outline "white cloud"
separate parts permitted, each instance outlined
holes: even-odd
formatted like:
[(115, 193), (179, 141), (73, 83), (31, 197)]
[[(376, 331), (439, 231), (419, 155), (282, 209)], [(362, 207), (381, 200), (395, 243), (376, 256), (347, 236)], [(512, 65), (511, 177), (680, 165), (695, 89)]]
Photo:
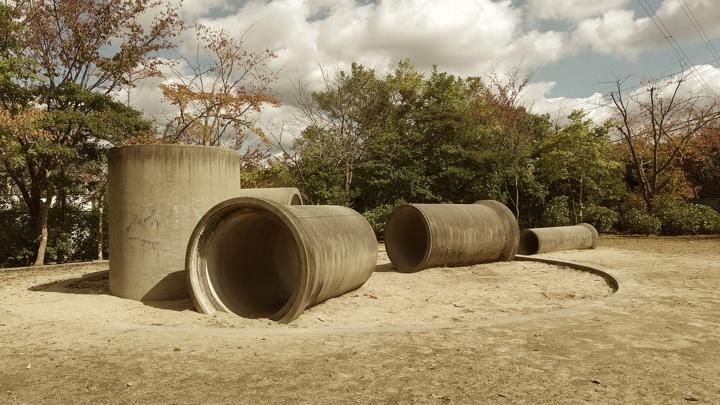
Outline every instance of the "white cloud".
[[(562, 123), (566, 122), (567, 116), (574, 110), (582, 109), (587, 112), (588, 117), (598, 124), (612, 117), (614, 109), (609, 91), (605, 93), (597, 92), (587, 97), (572, 98), (568, 97), (548, 97), (557, 82), (536, 82), (527, 86), (523, 96), (523, 102), (534, 112), (540, 114), (549, 114), (553, 122)], [(698, 101), (701, 106), (703, 102), (710, 102), (714, 96), (720, 95), (720, 68), (712, 65), (696, 65), (682, 72), (653, 83), (656, 87), (664, 89), (657, 95), (662, 98), (671, 97), (675, 84), (681, 76), (686, 80), (681, 86), (677, 94), (678, 100), (693, 97), (699, 97)], [(626, 83), (622, 85), (623, 95), (627, 100), (634, 99), (646, 102), (649, 95), (648, 89), (651, 83), (645, 82), (640, 85)], [(631, 108), (637, 108), (637, 104), (631, 102)]]
[(526, 5), (529, 18), (541, 20), (559, 20), (578, 21), (585, 18), (600, 15), (607, 11), (624, 6), (630, 0), (529, 0)]
[(581, 109), (586, 111), (588, 118), (599, 124), (611, 117), (611, 109), (606, 106), (610, 101), (606, 94), (596, 92), (587, 97), (572, 98), (566, 97), (548, 97), (557, 82), (535, 82), (527, 86), (523, 95), (523, 103), (529, 107), (532, 112), (539, 114), (549, 114), (551, 121), (558, 124), (564, 124), (567, 120), (567, 116), (575, 110)]
[(346, 66), (354, 60), (380, 69), (389, 69), (405, 57), (421, 70), (428, 71), (435, 65), (448, 72), (466, 75), (478, 75), (486, 73), (493, 67), (499, 70), (507, 70), (521, 61), (531, 65), (556, 60), (562, 56), (567, 42), (567, 35), (556, 32), (522, 32), (522, 10), (508, 1), (495, 2), (488, 0), (453, 0), (440, 2), (431, 0), (403, 0), (361, 4), (350, 1), (333, 2), (325, 0), (309, 2), (294, 0), (279, 0), (268, 2), (250, 1), (234, 14), (219, 18), (202, 18), (200, 22), (237, 33), (254, 23), (250, 43), (257, 47), (283, 48), (275, 65), (284, 68), (276, 88), (281, 98), (288, 101), (294, 90), (293, 78), (299, 78), (317, 89), (322, 84), (318, 65), (333, 66), (339, 63)]
[[(278, 70), (280, 79), (273, 88), (284, 104), (282, 108), (269, 110), (262, 115), (273, 127), (293, 120), (294, 98), (298, 80), (315, 90), (322, 88), (321, 67), (348, 69), (350, 62), (356, 61), (381, 71), (389, 70), (401, 59), (408, 58), (419, 70), (427, 72), (436, 64), (440, 70), (461, 75), (484, 75), (491, 71), (508, 72), (521, 63), (527, 67), (556, 62), (584, 50), (619, 58), (636, 58), (646, 50), (667, 45), (650, 19), (632, 10), (622, 8), (630, 0), (530, 0), (523, 6), (508, 0), (399, 0), (361, 3), (353, 0), (252, 0), (239, 4), (226, 0), (184, 0), (183, 15), (188, 23), (197, 22), (240, 35), (252, 26), (246, 45), (253, 49), (280, 49), (272, 67)], [(609, 112), (597, 105), (608, 104), (609, 98), (600, 93), (580, 98), (550, 97), (555, 82), (537, 82), (528, 86), (525, 99), (535, 112), (547, 112), (563, 118), (575, 107), (584, 107), (597, 122), (609, 117)], [(678, 40), (698, 40), (697, 35), (676, 0), (664, 0), (656, 12)], [(132, 93), (132, 104), (149, 114), (162, 114), (172, 107), (163, 102), (157, 86), (162, 80), (153, 79), (142, 83)], [(715, 0), (685, 0), (709, 35), (720, 33), (720, 8)], [(571, 31), (561, 31), (528, 29), (532, 20), (564, 20), (578, 23)], [(180, 34), (178, 52), (190, 56), (195, 51), (195, 37), (190, 31)], [(705, 80), (720, 84), (716, 72)]]
[[(672, 52), (666, 40), (651, 19), (645, 15), (636, 15), (634, 11), (622, 9), (612, 9), (597, 17), (590, 18), (580, 21), (572, 34), (572, 42), (576, 48), (588, 48), (593, 52), (632, 59), (636, 58), (644, 51), (661, 48), (668, 47), (668, 52)], [(667, 27), (673, 38), (678, 41), (681, 45), (700, 41), (700, 37), (689, 19), (690, 12), (683, 11), (678, 0), (664, 0), (659, 8), (655, 10), (659, 25)], [(716, 0), (683, 0), (709, 37), (720, 34), (720, 8)]]
[[(227, 0), (213, 0), (205, 10), (199, 0), (185, 0), (182, 13), (188, 23), (198, 22), (239, 36), (252, 26), (247, 41), (248, 48), (257, 50), (269, 48), (278, 50), (278, 57), (271, 65), (281, 73), (273, 89), (285, 105), (264, 115), (269, 122), (287, 122), (291, 120), (297, 82), (303, 82), (312, 90), (323, 88), (321, 66), (332, 69), (348, 69), (351, 62), (356, 61), (382, 72), (390, 69), (401, 60), (407, 58), (421, 71), (429, 71), (434, 64), (444, 71), (462, 75), (482, 75), (494, 70), (501, 72), (508, 71), (521, 63), (531, 66), (558, 60), (567, 52), (568, 34), (552, 31), (522, 31), (524, 11), (510, 1), (472, 0), (401, 0), (362, 4), (349, 0), (277, 0), (271, 1), (251, 0), (233, 9)], [(167, 113), (173, 107), (163, 102), (157, 86), (162, 80), (154, 79), (139, 83), (131, 94), (133, 104), (148, 114), (156, 115)], [(191, 56), (195, 51), (196, 40), (191, 30), (178, 36), (178, 53)]]

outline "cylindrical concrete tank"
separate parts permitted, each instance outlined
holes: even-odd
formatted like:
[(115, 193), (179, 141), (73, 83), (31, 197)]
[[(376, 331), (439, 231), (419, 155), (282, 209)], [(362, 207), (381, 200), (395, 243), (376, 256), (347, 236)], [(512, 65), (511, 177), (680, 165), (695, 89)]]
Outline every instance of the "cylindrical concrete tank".
[(335, 206), (289, 206), (262, 199), (242, 197), (222, 202), (211, 209), (198, 223), (189, 241), (186, 258), (187, 278), (196, 309), (204, 314), (225, 311), (251, 318), (267, 318), (286, 323), (295, 319), (307, 308), (360, 287), (368, 280), (374, 270), (377, 260), (377, 242), (372, 228), (362, 215), (347, 207)]
[(598, 233), (592, 225), (585, 223), (581, 223), (574, 226), (568, 226), (526, 229), (521, 231), (520, 236), (519, 253), (525, 255), (529, 255), (553, 251), (576, 249), (592, 249), (596, 248), (598, 241)]
[(300, 191), (296, 188), (292, 187), (283, 187), (281, 188), (245, 188), (234, 197), (252, 197), (266, 199), (278, 202), (285, 205), (303, 205)]
[(406, 204), (395, 209), (386, 223), (384, 237), (387, 252), (391, 261), (400, 271), (411, 272), (433, 267), (460, 266), (487, 262), (512, 260), (517, 251), (518, 235), (519, 231), (516, 219), (510, 210), (504, 205), (496, 201), (485, 200), (470, 204)]
[(117, 296), (138, 300), (156, 301), (188, 298), (185, 276), (185, 252), (189, 238), (198, 220), (213, 206), (222, 201), (235, 196), (240, 192), (241, 159), (238, 152), (224, 148), (184, 145), (135, 145), (111, 149), (109, 153), (109, 239), (110, 261), (109, 284), (111, 292)]

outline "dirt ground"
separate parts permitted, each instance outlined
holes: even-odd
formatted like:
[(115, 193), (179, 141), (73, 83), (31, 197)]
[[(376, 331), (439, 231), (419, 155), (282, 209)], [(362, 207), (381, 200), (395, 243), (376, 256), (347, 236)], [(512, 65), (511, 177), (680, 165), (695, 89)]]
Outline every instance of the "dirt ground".
[(225, 314), (209, 316), (192, 312), (188, 301), (143, 304), (110, 296), (107, 287), (107, 263), (26, 270), (0, 270), (0, 403), (412, 403), (543, 402), (720, 403), (720, 237), (684, 238), (603, 236), (598, 250), (554, 252), (539, 257), (579, 262), (603, 268), (617, 278), (620, 288), (614, 294), (602, 277), (560, 266), (521, 261), (456, 268), (431, 269), (412, 274), (395, 273), (382, 248), (376, 272), (361, 289), (318, 305), (287, 326), (264, 320), (248, 320)]

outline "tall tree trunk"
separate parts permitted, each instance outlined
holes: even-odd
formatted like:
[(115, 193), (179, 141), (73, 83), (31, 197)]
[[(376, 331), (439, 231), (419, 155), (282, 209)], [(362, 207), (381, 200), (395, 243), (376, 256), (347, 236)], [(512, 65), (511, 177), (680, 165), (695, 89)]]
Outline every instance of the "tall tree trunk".
[(516, 193), (515, 200), (515, 204), (516, 218), (519, 223), (520, 219), (520, 206), (518, 180), (518, 176), (517, 173), (514, 177), (515, 189), (515, 195)]
[(97, 248), (98, 246), (97, 255), (97, 260), (103, 260), (103, 235), (104, 237), (103, 230), (103, 200), (101, 196), (98, 202), (98, 233)]
[(345, 179), (344, 190), (346, 195), (345, 196), (347, 199), (347, 203), (350, 203), (350, 194), (351, 186), (353, 178), (353, 166), (349, 164), (346, 164), (345, 171)]
[(40, 266), (44, 264), (48, 238), (48, 218), (49, 210), (52, 200), (52, 196), (48, 193), (47, 201), (40, 204), (39, 218), (38, 219), (39, 242), (35, 261), (33, 266)]
[(584, 179), (584, 175), (581, 175), (580, 178), (579, 202), (579, 221), (576, 220), (576, 224), (578, 222), (582, 222), (583, 220), (583, 191)]

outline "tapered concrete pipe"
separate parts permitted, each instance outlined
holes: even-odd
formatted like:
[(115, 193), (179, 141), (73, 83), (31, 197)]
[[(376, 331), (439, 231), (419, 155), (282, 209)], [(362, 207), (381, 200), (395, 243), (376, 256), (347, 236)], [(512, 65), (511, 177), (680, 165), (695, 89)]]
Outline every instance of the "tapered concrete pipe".
[(246, 188), (239, 192), (235, 197), (251, 197), (267, 199), (281, 203), (285, 205), (302, 205), (302, 199), (299, 189), (292, 187), (287, 187), (283, 188)]
[(517, 251), (519, 229), (514, 216), (506, 206), (496, 201), (485, 200), (470, 204), (408, 204), (400, 206), (392, 212), (385, 226), (384, 240), (389, 258), (400, 271), (411, 272), (433, 267), (463, 266), (486, 262), (512, 260)]
[(592, 249), (596, 248), (599, 236), (597, 231), (592, 225), (585, 223), (581, 223), (574, 226), (569, 226), (538, 228), (525, 229), (521, 231), (520, 235), (519, 254), (528, 255), (554, 251), (576, 249)]
[(241, 190), (240, 177), (242, 169), (240, 156), (238, 152), (223, 148), (183, 145), (136, 145), (110, 149), (109, 156), (109, 238), (110, 260), (109, 285), (112, 293), (123, 298), (153, 301), (178, 299), (188, 297), (185, 276), (185, 252), (189, 238), (197, 222), (207, 210), (220, 202), (237, 195)]
[(198, 223), (189, 241), (186, 258), (187, 278), (196, 309), (204, 314), (225, 311), (251, 318), (267, 318), (286, 323), (295, 319), (307, 308), (360, 287), (366, 282), (374, 270), (377, 260), (377, 242), (372, 228), (362, 215), (351, 209), (339, 206), (289, 206), (263, 199), (241, 197), (225, 201), (212, 208)]

